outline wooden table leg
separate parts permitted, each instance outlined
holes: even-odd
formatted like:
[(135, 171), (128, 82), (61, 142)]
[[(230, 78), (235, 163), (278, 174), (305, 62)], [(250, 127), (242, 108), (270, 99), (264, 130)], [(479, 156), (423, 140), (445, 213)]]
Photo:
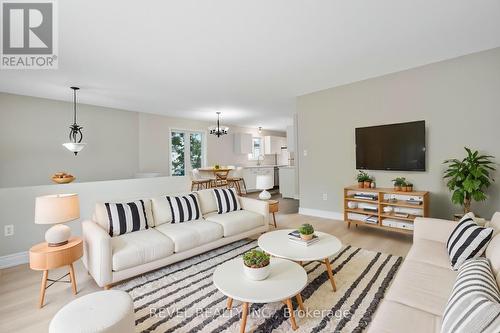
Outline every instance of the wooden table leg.
[(305, 311), (302, 298), (300, 293), (296, 295), (296, 297), (298, 304), (299, 308), (303, 311)]
[(277, 228), (277, 225), (275, 217), (275, 213), (274, 212), (272, 213), (273, 217), (274, 227)]
[(297, 330), (298, 327), (295, 320), (291, 299), (287, 299), (286, 302), (290, 315), (290, 319), (291, 325), (293, 330)]
[(72, 287), (73, 294), (75, 295), (77, 294), (76, 277), (74, 271), (74, 269), (73, 264), (70, 264), (69, 267), (70, 279)]
[(43, 272), (41, 285), (40, 290), (39, 301), (38, 308), (42, 308), (44, 304), (44, 300), (46, 287), (47, 283), (48, 275), (48, 270), (44, 270)]
[(248, 305), (250, 305), (246, 302), (245, 301), (242, 305), (242, 316), (240, 329), (240, 333), (244, 333), (245, 331), (247, 319), (248, 311)]
[(334, 292), (335, 290), (336, 292), (336, 285), (334, 279), (332, 268), (330, 264), (330, 262), (328, 258), (327, 257), (324, 261), (329, 278)]
[(232, 298), (228, 297), (227, 302), (227, 309), (230, 310), (231, 310), (232, 306), (233, 300)]

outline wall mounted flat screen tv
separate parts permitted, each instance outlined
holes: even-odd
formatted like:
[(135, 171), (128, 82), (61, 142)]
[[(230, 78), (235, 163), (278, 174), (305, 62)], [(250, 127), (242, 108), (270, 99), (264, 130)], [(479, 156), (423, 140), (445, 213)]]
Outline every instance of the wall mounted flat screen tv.
[(425, 121), (410, 122), (386, 125), (357, 128), (355, 129), (356, 151), (356, 169), (381, 170), (408, 171), (425, 171), (426, 161)]

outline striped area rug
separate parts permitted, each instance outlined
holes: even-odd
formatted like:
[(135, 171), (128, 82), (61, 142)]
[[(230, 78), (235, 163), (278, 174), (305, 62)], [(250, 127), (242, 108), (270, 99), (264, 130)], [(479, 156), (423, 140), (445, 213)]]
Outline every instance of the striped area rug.
[[(144, 275), (114, 287), (129, 293), (133, 299), (135, 311), (137, 332), (239, 332), (241, 312), (241, 305), (235, 300), (232, 311), (226, 310), (226, 297), (216, 289), (212, 282), (212, 275), (216, 267), (225, 261), (241, 256), (245, 251), (257, 247), (256, 240), (243, 240)], [(295, 314), (299, 328), (296, 332), (360, 332), (367, 327), (379, 303), (402, 261), (402, 258), (348, 246), (344, 246), (338, 254), (330, 259), (333, 267), (337, 290), (333, 293), (324, 265), (313, 261), (304, 265), (308, 275), (308, 284), (301, 294), (307, 311), (297, 311)], [(247, 332), (292, 332), (285, 306), (281, 303), (252, 304), (246, 328)]]

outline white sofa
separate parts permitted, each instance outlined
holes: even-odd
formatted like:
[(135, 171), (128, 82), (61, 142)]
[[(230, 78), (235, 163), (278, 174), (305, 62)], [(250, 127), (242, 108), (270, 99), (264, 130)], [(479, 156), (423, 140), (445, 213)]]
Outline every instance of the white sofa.
[[(398, 272), (384, 299), (377, 310), (373, 320), (369, 327), (368, 332), (377, 333), (385, 332), (390, 333), (416, 333), (441, 332), (442, 317), (456, 278), (457, 272), (452, 270), (446, 247), (447, 239), (457, 224), (457, 222), (445, 220), (428, 218), (416, 218), (414, 228), (413, 245)], [(494, 235), (486, 250), (485, 255), (490, 261), (498, 285), (500, 285), (500, 212), (496, 212), (489, 225), (495, 229)]]
[(196, 192), (199, 200), (202, 219), (182, 223), (172, 224), (169, 203), (164, 196), (144, 200), (149, 228), (144, 230), (133, 232), (118, 236), (110, 237), (106, 230), (105, 208), (103, 203), (97, 203), (93, 218), (82, 223), (84, 246), (83, 262), (88, 271), (100, 287), (107, 287), (118, 282), (144, 273), (185, 259), (224, 245), (267, 231), (268, 227), (269, 208), (267, 202), (238, 196), (242, 210), (222, 214), (218, 214), (215, 197), (211, 189)]

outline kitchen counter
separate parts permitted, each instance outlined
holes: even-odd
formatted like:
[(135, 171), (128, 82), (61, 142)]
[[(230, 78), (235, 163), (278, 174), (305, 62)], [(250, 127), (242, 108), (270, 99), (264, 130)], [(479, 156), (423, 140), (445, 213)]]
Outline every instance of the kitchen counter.
[(281, 167), (285, 167), (288, 165), (259, 165), (261, 166), (255, 165), (252, 165), (248, 166), (244, 166), (242, 167), (246, 169), (259, 168), (268, 168)]

